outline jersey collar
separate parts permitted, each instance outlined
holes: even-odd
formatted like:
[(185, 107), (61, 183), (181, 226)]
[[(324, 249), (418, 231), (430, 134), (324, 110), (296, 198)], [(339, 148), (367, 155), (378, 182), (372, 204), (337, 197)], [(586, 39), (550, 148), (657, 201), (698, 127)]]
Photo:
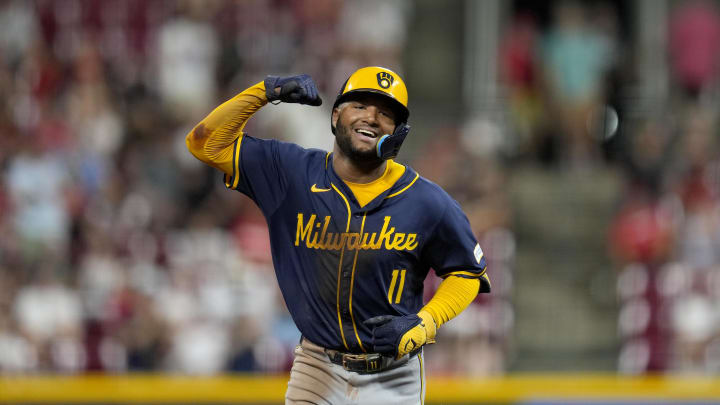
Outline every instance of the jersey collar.
[(365, 212), (371, 211), (379, 207), (388, 200), (396, 197), (407, 191), (413, 185), (419, 176), (413, 169), (406, 165), (404, 174), (388, 189), (381, 193), (375, 198), (362, 208), (360, 206), (352, 192), (343, 180), (337, 175), (332, 166), (333, 156), (331, 152), (327, 157), (326, 171), (329, 182), (335, 186), (347, 199), (352, 213)]

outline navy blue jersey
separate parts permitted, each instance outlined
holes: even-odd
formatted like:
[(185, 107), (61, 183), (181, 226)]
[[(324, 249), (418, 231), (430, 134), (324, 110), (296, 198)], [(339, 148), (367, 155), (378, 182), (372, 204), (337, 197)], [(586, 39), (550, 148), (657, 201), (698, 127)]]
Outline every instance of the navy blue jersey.
[(394, 185), (363, 207), (359, 206), (352, 192), (333, 170), (331, 153), (275, 140), (262, 140), (245, 135), (234, 144), (233, 176), (225, 176), (226, 185), (247, 195), (259, 206), (268, 223), (275, 272), (288, 309), (300, 332), (311, 341), (328, 348), (358, 353), (367, 352), (372, 333), (362, 322), (377, 315), (404, 315), (417, 313), (423, 305), (423, 282), (431, 268), (441, 277), (451, 275), (481, 279), (481, 292), (489, 287), (485, 275), (486, 261), (460, 205), (437, 185), (421, 177), (409, 167)]

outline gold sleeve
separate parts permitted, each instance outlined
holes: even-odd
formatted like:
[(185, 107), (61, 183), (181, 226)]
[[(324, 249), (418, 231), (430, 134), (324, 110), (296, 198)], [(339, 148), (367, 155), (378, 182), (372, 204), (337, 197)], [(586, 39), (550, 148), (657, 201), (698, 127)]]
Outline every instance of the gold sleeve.
[(186, 144), (190, 152), (201, 161), (224, 172), (231, 177), (235, 163), (233, 159), (235, 146), (239, 149), (243, 134), (242, 130), (252, 115), (268, 102), (266, 96), (264, 82), (260, 82), (237, 95), (216, 108), (198, 124), (194, 128), (186, 137)]
[(440, 326), (456, 316), (461, 312), (468, 307), (478, 294), (480, 287), (480, 279), (466, 278), (451, 275), (442, 281), (432, 299), (422, 308), (420, 312), (424, 311), (430, 314), (435, 322), (436, 328)]

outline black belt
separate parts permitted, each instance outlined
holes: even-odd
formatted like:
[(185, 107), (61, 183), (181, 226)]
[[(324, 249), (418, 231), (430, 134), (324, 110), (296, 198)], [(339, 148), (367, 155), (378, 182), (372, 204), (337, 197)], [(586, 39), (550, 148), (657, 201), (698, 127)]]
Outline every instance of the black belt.
[(325, 352), (332, 363), (342, 366), (345, 370), (365, 374), (375, 373), (386, 369), (392, 362), (392, 358), (376, 353), (359, 354), (345, 353), (334, 350), (325, 349)]
[[(356, 372), (362, 374), (370, 374), (382, 371), (397, 363), (394, 358), (382, 355), (378, 353), (365, 353), (361, 354), (345, 353), (338, 351), (325, 348), (325, 352), (332, 363), (340, 365), (346, 370)], [(420, 352), (421, 347), (407, 355), (411, 358)]]
[[(360, 374), (367, 374), (376, 373), (387, 369), (401, 360), (396, 360), (392, 357), (387, 356), (377, 353), (366, 353), (358, 354), (341, 352), (337, 350), (324, 348), (308, 340), (302, 335), (300, 339), (300, 344), (305, 340), (318, 348), (323, 350), (332, 363), (342, 366), (345, 370), (359, 373)], [(421, 352), (421, 347), (408, 354), (409, 359)]]

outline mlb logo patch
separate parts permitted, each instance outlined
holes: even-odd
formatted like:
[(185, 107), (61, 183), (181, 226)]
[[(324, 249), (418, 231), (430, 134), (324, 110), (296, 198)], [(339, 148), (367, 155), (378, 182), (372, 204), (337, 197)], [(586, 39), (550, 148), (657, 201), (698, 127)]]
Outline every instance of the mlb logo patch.
[(476, 260), (479, 264), (484, 254), (478, 242), (475, 247), (474, 250), (474, 255), (476, 259)]

